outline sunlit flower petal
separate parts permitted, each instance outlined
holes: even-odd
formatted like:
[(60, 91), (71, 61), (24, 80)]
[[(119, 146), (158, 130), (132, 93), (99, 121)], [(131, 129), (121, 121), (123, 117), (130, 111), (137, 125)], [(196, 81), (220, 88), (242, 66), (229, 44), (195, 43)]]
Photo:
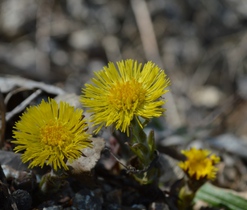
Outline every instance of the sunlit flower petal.
[(161, 97), (169, 90), (166, 90), (170, 83), (164, 71), (152, 62), (147, 62), (142, 69), (142, 65), (130, 59), (129, 60), (117, 62), (117, 67), (111, 62), (100, 71), (95, 73), (95, 78), (92, 79), (92, 84), (86, 84), (84, 89), (82, 89), (82, 94), (81, 101), (84, 106), (89, 108), (88, 112), (92, 113), (92, 121), (94, 126), (98, 126), (95, 132), (97, 133), (103, 126), (107, 126), (114, 125), (115, 128), (128, 133), (130, 124), (134, 117), (140, 117), (148, 119), (161, 116), (165, 110), (161, 107), (165, 102)]
[(82, 155), (81, 150), (87, 147), (92, 147), (90, 138), (89, 140), (90, 135), (86, 133), (87, 125), (83, 117), (83, 110), (75, 108), (64, 102), (57, 103), (54, 99), (49, 99), (46, 103), (43, 99), (40, 105), (29, 107), (21, 117), (20, 121), (16, 123), (13, 131), (15, 140), (11, 142), (17, 145), (14, 149), (15, 152), (23, 151), (22, 158), (23, 162), (31, 161), (29, 167), (51, 165), (56, 171), (59, 167), (68, 170), (66, 163), (67, 159), (70, 162), (78, 158)]
[(210, 153), (210, 151), (200, 149), (192, 148), (189, 150), (182, 150), (182, 154), (184, 154), (187, 158), (187, 160), (179, 163), (180, 168), (181, 168), (186, 172), (189, 177), (194, 178), (197, 180), (203, 179), (214, 180), (218, 169), (214, 166), (220, 161), (219, 157), (215, 155)]

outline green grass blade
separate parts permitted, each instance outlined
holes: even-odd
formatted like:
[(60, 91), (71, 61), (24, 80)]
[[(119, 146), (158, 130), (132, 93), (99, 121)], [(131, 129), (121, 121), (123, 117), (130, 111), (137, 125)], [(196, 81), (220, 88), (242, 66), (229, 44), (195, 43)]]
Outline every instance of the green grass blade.
[(230, 192), (232, 191), (228, 190), (213, 186), (212, 184), (206, 183), (200, 188), (196, 194), (194, 201), (201, 200), (207, 203), (211, 206), (219, 207), (223, 207), (227, 210), (247, 210), (247, 200), (239, 196), (232, 193)]

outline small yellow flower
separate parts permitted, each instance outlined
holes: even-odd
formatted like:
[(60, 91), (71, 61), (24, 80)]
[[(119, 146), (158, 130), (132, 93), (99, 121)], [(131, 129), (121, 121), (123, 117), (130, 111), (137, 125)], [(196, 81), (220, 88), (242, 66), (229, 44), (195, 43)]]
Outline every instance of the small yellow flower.
[(95, 131), (96, 133), (104, 126), (114, 125), (116, 129), (119, 129), (123, 132), (129, 133), (129, 125), (135, 116), (139, 123), (138, 117), (148, 119), (161, 116), (165, 110), (161, 106), (166, 102), (160, 97), (168, 91), (166, 89), (170, 82), (164, 71), (160, 69), (157, 65), (150, 61), (145, 64), (144, 67), (136, 61), (129, 59), (129, 60), (117, 62), (117, 67), (111, 62), (100, 71), (95, 73), (95, 78), (92, 79), (92, 84), (86, 84), (84, 89), (82, 89), (82, 94), (81, 101), (84, 106), (89, 108), (88, 112), (92, 113), (92, 119), (93, 125), (98, 127)]
[(15, 124), (13, 133), (16, 140), (12, 141), (13, 143), (17, 145), (14, 149), (15, 152), (24, 151), (22, 155), (22, 159), (24, 163), (30, 161), (29, 167), (49, 165), (52, 165), (53, 169), (63, 168), (68, 171), (66, 163), (67, 160), (71, 162), (81, 156), (82, 154), (81, 150), (87, 147), (92, 147), (90, 138), (89, 140), (90, 135), (86, 133), (87, 125), (83, 117), (83, 110), (75, 108), (64, 102), (57, 103), (54, 99), (49, 99), (48, 102), (42, 101), (40, 105), (28, 108), (19, 121)]
[(182, 150), (182, 154), (183, 154), (188, 158), (184, 162), (180, 162), (179, 164), (180, 168), (184, 170), (187, 174), (189, 177), (194, 178), (197, 180), (205, 179), (205, 178), (209, 180), (214, 180), (218, 169), (214, 166), (220, 161), (220, 158), (214, 154), (210, 154), (210, 151), (200, 149), (192, 148), (189, 150)]

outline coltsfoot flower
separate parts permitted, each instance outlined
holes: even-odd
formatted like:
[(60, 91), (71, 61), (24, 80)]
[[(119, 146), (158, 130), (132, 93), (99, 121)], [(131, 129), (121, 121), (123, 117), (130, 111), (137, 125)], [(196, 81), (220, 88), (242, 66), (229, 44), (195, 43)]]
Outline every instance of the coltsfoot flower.
[(218, 169), (214, 166), (220, 161), (220, 158), (217, 156), (211, 153), (210, 151), (201, 149), (192, 148), (188, 150), (184, 150), (180, 151), (187, 157), (187, 160), (180, 162), (179, 163), (180, 168), (184, 170), (187, 175), (191, 178), (195, 178), (197, 180), (207, 179), (208, 180), (214, 180)]
[(64, 102), (57, 103), (54, 99), (48, 99), (48, 102), (42, 101), (40, 105), (36, 106), (32, 106), (26, 110), (26, 112), (22, 115), (20, 120), (15, 124), (13, 133), (16, 140), (11, 141), (17, 146), (13, 149), (16, 152), (24, 151), (21, 157), (24, 163), (30, 161), (29, 167), (51, 165), (54, 170), (61, 168), (68, 170), (66, 163), (67, 160), (71, 162), (81, 156), (82, 154), (81, 150), (92, 146), (89, 134), (86, 133), (87, 125), (83, 117), (83, 110), (75, 108)]
[(117, 62), (117, 67), (111, 62), (100, 71), (95, 73), (95, 78), (92, 79), (92, 84), (86, 84), (84, 89), (82, 91), (81, 101), (84, 106), (89, 108), (87, 112), (92, 113), (91, 120), (94, 126), (99, 126), (95, 131), (97, 133), (104, 126), (108, 126), (113, 125), (118, 130), (129, 133), (129, 126), (134, 117), (139, 121), (138, 117), (148, 119), (161, 116), (165, 110), (161, 107), (166, 102), (160, 97), (167, 92), (166, 88), (169, 86), (170, 82), (165, 72), (152, 62), (150, 61), (143, 66), (130, 59), (129, 60)]

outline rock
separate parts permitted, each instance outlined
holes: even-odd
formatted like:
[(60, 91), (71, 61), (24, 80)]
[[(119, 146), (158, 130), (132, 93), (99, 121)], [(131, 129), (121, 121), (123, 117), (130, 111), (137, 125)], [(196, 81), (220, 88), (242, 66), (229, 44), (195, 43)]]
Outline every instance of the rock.
[(18, 210), (27, 210), (31, 209), (32, 201), (32, 199), (30, 195), (27, 191), (18, 189), (19, 190), (14, 191), (12, 195), (13, 198), (18, 208)]
[(13, 36), (20, 32), (21, 27), (27, 22), (33, 19), (35, 20), (38, 3), (32, 0), (6, 0), (8, 1), (3, 1), (1, 2), (0, 13), (0, 25), (1, 31), (4, 31), (5, 35)]
[(77, 208), (77, 209), (92, 210), (101, 210), (102, 208), (102, 206), (101, 199), (94, 194), (94, 192), (88, 189), (83, 189), (76, 193), (75, 195), (72, 202), (73, 202), (73, 206)]
[(81, 50), (86, 50), (90, 48), (96, 44), (97, 40), (96, 35), (95, 37), (95, 32), (91, 30), (81, 30), (71, 33), (71, 35), (69, 37), (69, 42), (70, 46), (74, 48), (74, 49)]
[(213, 86), (204, 86), (204, 87), (194, 91), (192, 95), (192, 99), (195, 105), (200, 106), (204, 106), (208, 108), (213, 108), (220, 104), (220, 103), (224, 98), (224, 94), (217, 88)]

